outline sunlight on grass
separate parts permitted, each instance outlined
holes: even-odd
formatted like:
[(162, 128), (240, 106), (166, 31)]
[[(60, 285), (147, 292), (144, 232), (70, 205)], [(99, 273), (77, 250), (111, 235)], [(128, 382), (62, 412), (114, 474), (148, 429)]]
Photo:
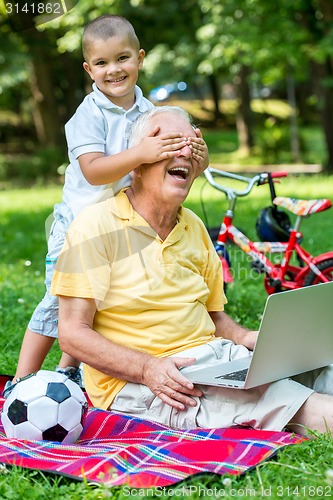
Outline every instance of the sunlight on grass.
[[(267, 114), (283, 119), (289, 118), (291, 110), (290, 105), (285, 101), (274, 99), (252, 99), (251, 105), (252, 110), (256, 113)], [(172, 104), (181, 106), (197, 118), (207, 121), (212, 118), (214, 111), (214, 102), (210, 99), (204, 99), (187, 101), (183, 100), (180, 101), (173, 99)], [(227, 115), (233, 115), (237, 112), (238, 102), (236, 99), (222, 99), (219, 103), (221, 112)]]
[(53, 209), (53, 204), (61, 202), (62, 190), (62, 186), (52, 186), (48, 187), (35, 187), (31, 189), (11, 189), (0, 192), (0, 208), (1, 212), (6, 211), (6, 212), (25, 211), (34, 211), (42, 209), (46, 207)]
[(254, 112), (258, 113), (271, 115), (281, 119), (285, 119), (289, 118), (291, 111), (290, 105), (288, 103), (281, 100), (267, 99), (268, 100), (256, 99), (251, 100), (251, 107)]

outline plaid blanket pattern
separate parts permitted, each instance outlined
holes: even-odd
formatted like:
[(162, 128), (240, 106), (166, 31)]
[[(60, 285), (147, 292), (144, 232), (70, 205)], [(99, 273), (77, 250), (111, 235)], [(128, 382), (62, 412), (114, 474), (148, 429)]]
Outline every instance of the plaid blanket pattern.
[[(217, 474), (241, 474), (274, 455), (282, 447), (301, 442), (303, 438), (283, 432), (257, 431), (245, 428), (211, 429), (198, 429), (187, 431), (180, 431), (136, 418), (132, 418), (90, 407), (81, 439), (75, 445), (68, 445), (47, 441), (26, 441), (6, 438), (2, 427), (0, 425), (0, 463), (65, 475), (77, 479), (91, 481), (111, 486), (125, 484), (137, 488), (145, 488), (169, 486), (197, 473), (209, 472)], [(0, 408), (4, 400), (0, 399)]]

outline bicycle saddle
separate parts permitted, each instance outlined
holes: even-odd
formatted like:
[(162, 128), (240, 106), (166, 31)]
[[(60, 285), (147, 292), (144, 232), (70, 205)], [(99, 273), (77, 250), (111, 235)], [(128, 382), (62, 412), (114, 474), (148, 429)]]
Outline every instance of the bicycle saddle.
[(320, 212), (326, 210), (332, 206), (332, 202), (328, 199), (317, 199), (309, 200), (297, 199), (285, 197), (276, 197), (273, 201), (274, 205), (282, 207), (286, 209), (292, 213), (299, 216), (305, 216)]

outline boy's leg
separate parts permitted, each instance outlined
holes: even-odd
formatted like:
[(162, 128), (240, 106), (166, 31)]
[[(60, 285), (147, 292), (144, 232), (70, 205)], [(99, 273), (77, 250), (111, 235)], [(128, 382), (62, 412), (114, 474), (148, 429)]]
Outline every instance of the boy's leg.
[(52, 346), (56, 338), (42, 335), (34, 332), (27, 328), (26, 332), (25, 332), (21, 348), (17, 367), (13, 383), (17, 379), (39, 370), (43, 363), (45, 358)]
[(83, 373), (80, 367), (81, 364), (80, 361), (74, 358), (66, 353), (62, 352), (61, 358), (57, 367), (56, 366), (56, 371), (63, 374), (67, 375), (70, 379), (76, 383), (82, 388), (84, 388)]
[[(16, 380), (41, 369), (43, 363), (55, 340), (55, 337), (50, 337), (36, 333), (27, 328), (22, 343), (17, 367), (15, 375), (11, 383), (14, 384)], [(62, 353), (61, 359), (57, 368), (57, 371), (64, 373), (68, 372), (68, 376), (81, 386), (82, 384), (82, 379), (79, 367), (81, 362), (65, 353)]]
[(61, 356), (61, 358), (59, 362), (58, 368), (62, 368), (73, 367), (78, 368), (80, 365), (80, 361), (75, 358), (74, 358), (66, 353), (63, 352)]
[[(48, 237), (48, 252), (46, 258), (46, 269), (45, 280), (46, 292), (42, 300), (37, 306), (31, 318), (23, 339), (16, 371), (14, 378), (11, 385), (19, 378), (34, 372), (40, 369), (46, 356), (51, 348), (58, 335), (57, 327), (58, 319), (58, 298), (48, 294), (57, 260), (63, 246), (66, 233), (73, 218), (71, 210), (66, 204), (62, 203), (54, 206), (54, 219)], [(80, 363), (70, 357), (69, 368), (78, 366)]]

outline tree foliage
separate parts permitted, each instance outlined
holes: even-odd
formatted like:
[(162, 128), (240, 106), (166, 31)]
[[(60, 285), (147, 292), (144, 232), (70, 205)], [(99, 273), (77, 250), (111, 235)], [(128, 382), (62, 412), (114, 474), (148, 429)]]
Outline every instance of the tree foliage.
[[(333, 172), (333, 127), (331, 117), (333, 113), (333, 6), (331, 0), (277, 0), (273, 5), (265, 0), (170, 0), (162, 5), (159, 0), (79, 0), (67, 14), (28, 30), (12, 31), (5, 15), (0, 24), (0, 102), (8, 108), (24, 114), (30, 108), (40, 142), (47, 144), (64, 144), (62, 127), (89, 88), (82, 69), (81, 38), (83, 28), (89, 21), (102, 14), (110, 13), (122, 15), (130, 19), (147, 54), (144, 74), (140, 83), (146, 93), (154, 86), (171, 81), (195, 82), (206, 77), (215, 93), (216, 117), (220, 116), (218, 91), (222, 82), (233, 84), (239, 99), (238, 117), (242, 122), (242, 126), (249, 151), (252, 146), (254, 133), (250, 105), (252, 88), (266, 87), (277, 89), (282, 96), (291, 96), (288, 82), (295, 86), (295, 125), (297, 109), (302, 116), (308, 101), (316, 104), (316, 109), (327, 143), (327, 172)], [(4, 13), (4, 3), (0, 7)]]

